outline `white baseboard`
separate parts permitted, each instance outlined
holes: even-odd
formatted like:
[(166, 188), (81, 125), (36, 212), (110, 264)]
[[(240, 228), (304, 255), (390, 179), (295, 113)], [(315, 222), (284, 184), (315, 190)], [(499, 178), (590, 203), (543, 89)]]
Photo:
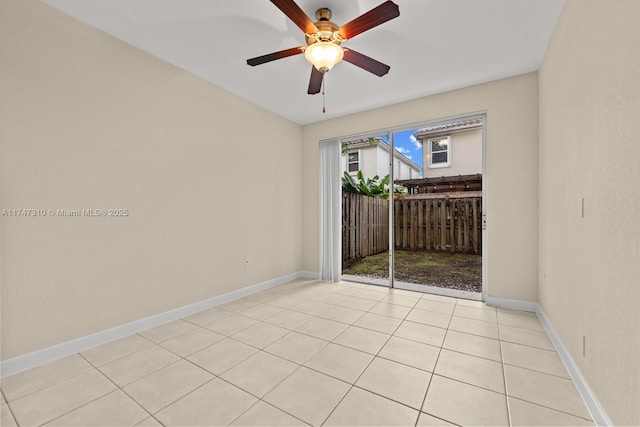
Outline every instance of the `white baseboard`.
[(320, 279), (320, 274), (319, 272), (305, 271), (300, 271), (299, 274), (300, 274), (299, 278), (306, 278), (318, 280)]
[(517, 310), (522, 311), (537, 312), (539, 308), (538, 303), (528, 301), (520, 300), (509, 299), (485, 295), (485, 301), (487, 305), (493, 306), (501, 308)]
[(538, 309), (536, 312), (539, 318), (551, 340), (559, 356), (568, 372), (593, 419), (594, 423), (599, 426), (613, 426), (613, 423), (598, 400), (595, 394), (588, 384), (575, 362), (561, 340), (542, 308), (538, 304)]
[(185, 317), (216, 306), (299, 278), (307, 278), (316, 279), (320, 274), (307, 271), (300, 271), (252, 285), (221, 295), (141, 319), (129, 323), (105, 330), (9, 359), (0, 361), (0, 377), (4, 377), (83, 351), (136, 333), (157, 326)]
[(555, 348), (557, 353), (564, 365), (593, 420), (596, 425), (601, 426), (613, 426), (612, 422), (608, 416), (568, 351), (540, 305), (534, 302), (518, 300), (507, 299), (496, 297), (486, 296), (485, 300), (488, 305), (503, 308), (525, 311), (535, 312), (539, 318), (544, 328), (551, 340)]

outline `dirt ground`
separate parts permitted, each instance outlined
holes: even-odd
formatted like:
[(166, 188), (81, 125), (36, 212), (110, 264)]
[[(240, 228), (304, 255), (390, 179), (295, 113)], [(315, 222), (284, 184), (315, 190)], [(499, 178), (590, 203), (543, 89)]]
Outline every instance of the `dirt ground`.
[[(481, 292), (482, 284), (482, 259), (481, 255), (462, 254), (439, 251), (414, 251), (396, 250), (394, 262), (395, 266), (395, 279), (400, 281), (474, 292)], [(375, 278), (388, 278), (388, 251), (379, 254), (366, 257), (351, 264), (347, 269), (343, 270), (343, 274), (354, 275)]]

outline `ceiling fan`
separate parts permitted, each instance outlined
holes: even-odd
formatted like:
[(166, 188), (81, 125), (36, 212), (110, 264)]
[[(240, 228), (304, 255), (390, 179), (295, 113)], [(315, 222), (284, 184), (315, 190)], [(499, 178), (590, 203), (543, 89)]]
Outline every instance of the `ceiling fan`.
[(313, 22), (293, 0), (269, 0), (277, 7), (306, 34), (306, 46), (300, 46), (252, 58), (247, 60), (248, 65), (254, 66), (291, 56), (304, 53), (306, 60), (312, 64), (311, 75), (307, 94), (316, 94), (320, 92), (325, 73), (343, 59), (380, 77), (388, 73), (390, 67), (372, 58), (348, 48), (339, 45), (345, 41), (399, 16), (399, 7), (390, 0), (383, 3), (340, 27), (331, 21), (331, 11), (325, 7), (316, 11), (317, 22)]

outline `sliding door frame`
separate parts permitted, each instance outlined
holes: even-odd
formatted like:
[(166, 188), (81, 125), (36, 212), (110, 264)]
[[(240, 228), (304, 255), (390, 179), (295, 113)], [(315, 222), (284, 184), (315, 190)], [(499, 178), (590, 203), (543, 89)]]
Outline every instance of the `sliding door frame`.
[[(485, 300), (487, 288), (487, 267), (488, 263), (487, 248), (487, 207), (486, 198), (487, 187), (486, 164), (486, 155), (487, 143), (486, 139), (487, 117), (487, 111), (479, 111), (470, 113), (452, 116), (387, 128), (322, 140), (319, 143), (334, 143), (341, 144), (350, 140), (387, 136), (390, 147), (388, 170), (390, 178), (390, 194), (393, 194), (392, 188), (394, 180), (393, 153), (395, 148), (394, 143), (394, 134), (399, 132), (467, 120), (482, 119), (482, 239), (482, 285), (481, 300)], [(395, 252), (394, 219), (394, 203), (389, 203), (389, 283), (388, 287), (394, 288), (394, 256)], [(341, 257), (342, 250), (337, 255)], [(341, 229), (338, 234), (342, 236)]]

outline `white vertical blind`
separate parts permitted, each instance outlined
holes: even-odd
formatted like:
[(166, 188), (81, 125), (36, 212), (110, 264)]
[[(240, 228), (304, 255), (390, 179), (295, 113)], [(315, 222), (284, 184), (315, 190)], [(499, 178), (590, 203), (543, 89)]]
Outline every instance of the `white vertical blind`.
[(341, 249), (342, 245), (341, 238), (341, 214), (340, 143), (336, 141), (328, 141), (320, 144), (320, 223), (320, 276), (321, 280), (339, 281), (341, 274)]

